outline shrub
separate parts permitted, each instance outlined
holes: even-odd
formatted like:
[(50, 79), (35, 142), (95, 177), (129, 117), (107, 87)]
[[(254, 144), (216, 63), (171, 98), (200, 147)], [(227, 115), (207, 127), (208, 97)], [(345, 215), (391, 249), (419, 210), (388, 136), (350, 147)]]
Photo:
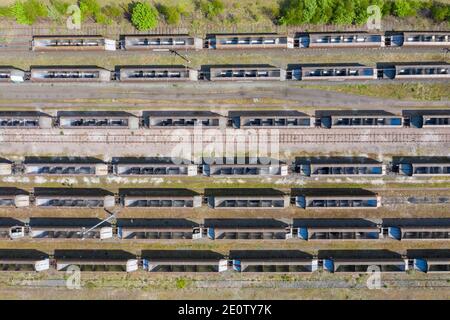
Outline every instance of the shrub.
[(220, 0), (201, 0), (199, 3), (200, 10), (201, 10), (206, 18), (211, 19), (222, 13), (224, 10), (224, 5), (222, 1)]
[(158, 12), (153, 6), (146, 2), (138, 2), (132, 7), (131, 20), (132, 24), (139, 30), (147, 30), (152, 29), (156, 27), (158, 23)]
[(79, 6), (81, 13), (81, 20), (84, 21), (88, 18), (90, 17), (95, 19), (96, 16), (100, 14), (101, 7), (97, 1), (98, 0), (80, 0), (79, 2)]
[(441, 3), (434, 3), (432, 7), (431, 8), (431, 14), (434, 20), (438, 22), (442, 22), (446, 20), (450, 20), (450, 5), (446, 5)]
[(95, 15), (95, 21), (100, 24), (107, 25), (111, 25), (113, 21), (112, 18), (108, 17), (108, 16), (101, 12)]
[(158, 10), (164, 17), (165, 21), (169, 24), (173, 25), (177, 25), (179, 22), (181, 18), (181, 13), (178, 7), (176, 6), (160, 5), (159, 7), (158, 5)]
[(47, 16), (47, 10), (44, 4), (41, 3), (37, 0), (28, 0), (24, 2), (17, 1), (12, 5), (11, 10), (11, 16), (13, 16), (19, 24), (25, 24), (30, 25), (34, 23), (38, 18)]
[(63, 1), (57, 0), (51, 0), (48, 6), (47, 7), (47, 16), (52, 20), (56, 21), (61, 22), (63, 17), (66, 13), (69, 6), (69, 4)]
[(406, 17), (416, 15), (417, 11), (414, 5), (411, 0), (395, 0), (393, 6), (393, 13), (395, 16), (402, 17)]
[(267, 6), (262, 8), (262, 10), (263, 14), (267, 16), (270, 20), (274, 21), (279, 17), (280, 13), (279, 7), (277, 5), (273, 5), (271, 6)]
[(50, 3), (49, 7), (52, 7), (55, 11), (61, 15), (65, 15), (70, 4), (66, 2), (58, 0), (51, 0)]
[(101, 9), (101, 12), (106, 16), (110, 18), (111, 22), (114, 20), (118, 21), (123, 17), (124, 13), (123, 9), (120, 7), (116, 5), (107, 5)]

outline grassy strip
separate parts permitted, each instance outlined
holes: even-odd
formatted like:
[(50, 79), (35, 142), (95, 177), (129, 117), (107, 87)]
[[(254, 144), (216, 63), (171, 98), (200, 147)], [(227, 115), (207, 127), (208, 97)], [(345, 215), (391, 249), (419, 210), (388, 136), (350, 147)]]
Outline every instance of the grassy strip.
[(450, 99), (450, 91), (447, 83), (408, 83), (394, 84), (388, 83), (390, 84), (354, 84), (332, 85), (300, 85), (300, 87), (305, 88), (316, 89), (336, 92), (353, 94), (383, 98), (391, 98), (403, 100), (433, 101), (446, 100)]

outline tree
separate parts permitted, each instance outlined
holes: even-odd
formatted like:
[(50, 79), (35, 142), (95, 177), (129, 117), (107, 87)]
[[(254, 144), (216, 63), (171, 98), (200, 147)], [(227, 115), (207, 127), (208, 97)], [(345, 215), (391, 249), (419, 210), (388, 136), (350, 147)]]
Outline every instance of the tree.
[(369, 15), (367, 12), (367, 8), (371, 5), (370, 4), (369, 0), (356, 0), (354, 1), (355, 5), (355, 11), (354, 9), (355, 15), (355, 22), (357, 25), (361, 25), (367, 22)]
[(353, 0), (342, 0), (337, 2), (334, 8), (334, 14), (332, 20), (332, 22), (338, 25), (343, 25), (352, 24), (354, 20), (355, 14), (354, 5)]
[(316, 13), (318, 8), (317, 0), (286, 0), (281, 6), (281, 15), (280, 20), (281, 24), (290, 25), (299, 25), (303, 24), (308, 23), (312, 20)]
[(314, 15), (311, 20), (311, 23), (318, 24), (326, 24), (330, 22), (333, 15), (333, 10), (334, 4), (333, 0), (317, 0), (317, 8)]
[(302, 18), (304, 22), (305, 23), (309, 23), (314, 15), (317, 9), (317, 1), (315, 0), (304, 0), (304, 6), (302, 14)]
[(153, 29), (157, 26), (158, 22), (158, 11), (153, 6), (146, 2), (139, 2), (134, 5), (132, 9), (131, 20), (132, 24), (140, 31)]

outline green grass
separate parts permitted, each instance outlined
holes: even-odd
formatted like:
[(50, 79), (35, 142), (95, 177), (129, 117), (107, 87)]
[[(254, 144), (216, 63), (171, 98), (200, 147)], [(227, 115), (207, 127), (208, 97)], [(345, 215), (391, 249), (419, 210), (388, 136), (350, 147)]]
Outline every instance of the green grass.
[(303, 88), (319, 89), (321, 90), (353, 94), (383, 98), (390, 98), (402, 100), (412, 100), (427, 101), (448, 100), (450, 97), (450, 92), (448, 83), (413, 83), (391, 84), (393, 83), (385, 84), (353, 84), (331, 85), (299, 85)]

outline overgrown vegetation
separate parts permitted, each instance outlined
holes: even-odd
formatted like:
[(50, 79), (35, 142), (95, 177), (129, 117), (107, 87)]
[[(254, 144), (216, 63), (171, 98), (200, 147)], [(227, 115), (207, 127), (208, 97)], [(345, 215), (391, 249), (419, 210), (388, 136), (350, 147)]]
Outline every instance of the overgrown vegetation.
[(339, 25), (362, 24), (366, 22), (368, 17), (367, 11), (367, 7), (371, 5), (376, 5), (380, 7), (383, 16), (390, 15), (402, 18), (424, 14), (425, 16), (429, 13), (436, 22), (449, 21), (449, 17), (450, 5), (441, 3), (437, 1), (401, 0), (284, 0), (281, 4), (280, 10), (279, 23), (285, 25), (300, 25), (309, 23), (316, 24), (322, 24), (333, 23)]
[(154, 6), (147, 2), (138, 2), (133, 5), (131, 11), (131, 21), (134, 26), (140, 31), (154, 29), (158, 24), (158, 12)]
[(222, 13), (223, 13), (224, 9), (224, 5), (222, 1), (220, 0), (200, 0), (197, 2), (197, 6), (201, 11), (206, 18), (211, 19), (212, 19)]
[[(138, 30), (148, 30), (156, 27), (160, 19), (170, 25), (178, 25), (186, 17), (195, 17), (192, 25), (198, 25), (208, 20), (221, 21), (226, 25), (233, 25), (246, 21), (259, 22), (266, 18), (276, 24), (290, 26), (297, 26), (309, 24), (363, 25), (368, 19), (367, 6), (376, 5), (380, 7), (382, 16), (393, 16), (402, 19), (415, 16), (432, 19), (435, 23), (441, 23), (446, 21), (450, 24), (450, 4), (441, 0), (284, 0), (262, 3), (258, 0), (253, 3), (243, 3), (236, 1), (228, 3), (223, 0), (185, 0), (177, 2), (158, 0), (142, 0), (132, 3), (126, 10), (120, 2), (116, 3), (112, 1), (105, 5), (100, 4), (99, 0), (77, 0), (81, 13), (82, 21), (88, 21), (108, 25), (114, 22), (120, 23), (126, 17)], [(0, 17), (13, 18), (17, 23), (31, 25), (39, 20), (48, 19), (58, 22), (63, 22), (69, 6), (74, 1), (64, 0), (16, 0), (12, 5), (0, 8)], [(198, 18), (199, 14), (204, 20)]]
[(37, 19), (47, 17), (47, 9), (45, 5), (38, 0), (27, 0), (25, 1), (17, 1), (10, 7), (8, 11), (8, 15), (14, 17), (18, 23), (23, 24), (31, 25), (36, 22)]
[(160, 13), (164, 18), (167, 23), (171, 25), (176, 25), (180, 23), (181, 17), (187, 13), (185, 8), (179, 4), (171, 6), (172, 5), (167, 5), (160, 4), (157, 8)]

